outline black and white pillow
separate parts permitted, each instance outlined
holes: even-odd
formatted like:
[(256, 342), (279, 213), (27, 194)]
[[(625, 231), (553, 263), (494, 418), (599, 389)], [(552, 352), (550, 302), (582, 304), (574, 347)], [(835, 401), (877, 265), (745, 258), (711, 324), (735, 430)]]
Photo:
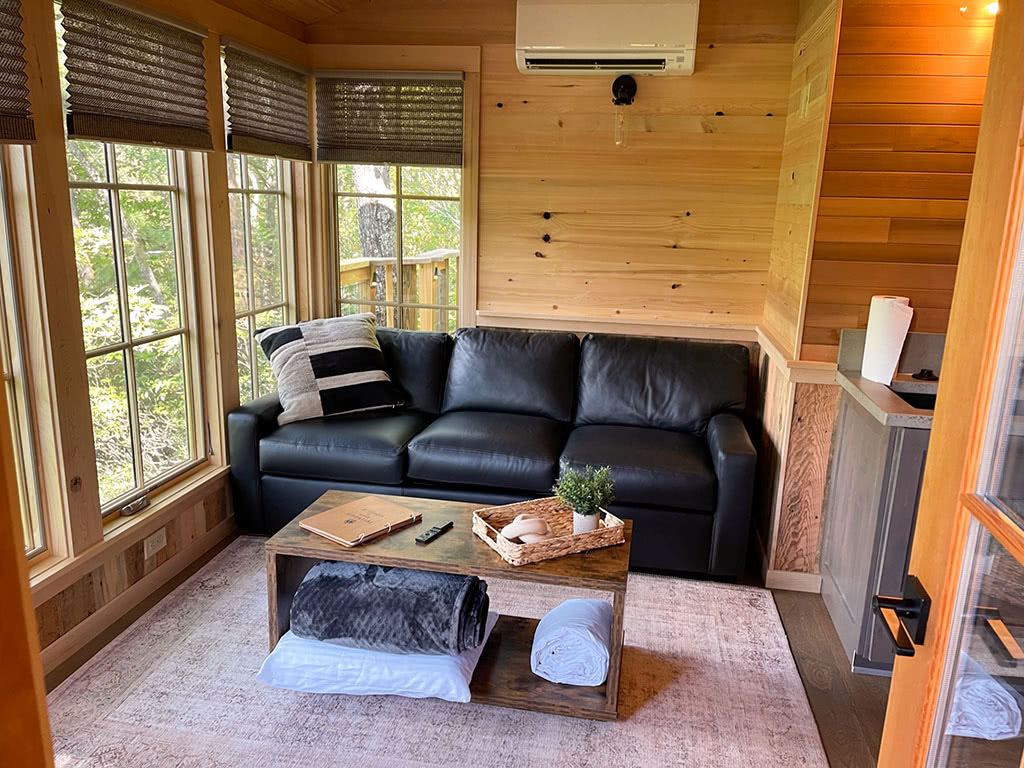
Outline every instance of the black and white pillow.
[(384, 359), (376, 335), (376, 320), (373, 314), (364, 313), (266, 329), (257, 333), (256, 338), (270, 362), (283, 410), (277, 420), (280, 424), (332, 415), (395, 407), (403, 404), (403, 397), (384, 369)]

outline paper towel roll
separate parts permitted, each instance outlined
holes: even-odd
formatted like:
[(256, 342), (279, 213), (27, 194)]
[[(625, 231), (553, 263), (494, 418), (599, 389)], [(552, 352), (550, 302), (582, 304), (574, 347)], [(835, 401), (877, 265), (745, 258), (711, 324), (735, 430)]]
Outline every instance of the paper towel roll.
[(862, 367), (862, 377), (888, 386), (894, 376), (913, 314), (913, 310), (909, 305), (909, 298), (896, 296), (872, 296), (865, 340)]

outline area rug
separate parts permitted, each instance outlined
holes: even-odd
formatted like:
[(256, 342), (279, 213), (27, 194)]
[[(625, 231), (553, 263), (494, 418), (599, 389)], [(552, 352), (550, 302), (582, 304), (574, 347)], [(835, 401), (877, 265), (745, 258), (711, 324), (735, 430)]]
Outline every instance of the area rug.
[[(108, 645), (48, 696), (57, 768), (313, 768), (356, 765), (361, 768), (614, 766), (712, 768), (828, 768), (826, 759), (772, 596), (767, 590), (632, 573), (628, 586), (619, 721), (605, 723), (481, 705), (382, 697), (352, 697), (293, 693), (264, 686), (254, 677), (267, 651), (266, 585), (263, 539), (242, 536)], [(489, 579), (493, 610), (535, 618), (580, 591)]]

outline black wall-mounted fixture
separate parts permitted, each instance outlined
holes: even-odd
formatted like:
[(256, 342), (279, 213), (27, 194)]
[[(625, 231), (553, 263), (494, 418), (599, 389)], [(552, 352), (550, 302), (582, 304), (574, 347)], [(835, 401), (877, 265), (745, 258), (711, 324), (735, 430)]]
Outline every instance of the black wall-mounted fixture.
[(617, 77), (612, 84), (612, 103), (617, 106), (628, 106), (633, 104), (637, 91), (637, 83), (632, 75), (625, 74)]

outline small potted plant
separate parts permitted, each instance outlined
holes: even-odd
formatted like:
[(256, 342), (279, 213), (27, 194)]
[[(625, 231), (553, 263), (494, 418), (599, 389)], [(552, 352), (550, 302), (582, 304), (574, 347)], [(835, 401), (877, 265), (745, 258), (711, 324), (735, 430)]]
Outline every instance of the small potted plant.
[(563, 465), (558, 480), (552, 490), (560, 502), (573, 510), (574, 528), (575, 534), (596, 530), (599, 525), (599, 512), (613, 500), (613, 489), (614, 483), (611, 473), (610, 467), (595, 468), (587, 465), (583, 470), (575, 470)]

